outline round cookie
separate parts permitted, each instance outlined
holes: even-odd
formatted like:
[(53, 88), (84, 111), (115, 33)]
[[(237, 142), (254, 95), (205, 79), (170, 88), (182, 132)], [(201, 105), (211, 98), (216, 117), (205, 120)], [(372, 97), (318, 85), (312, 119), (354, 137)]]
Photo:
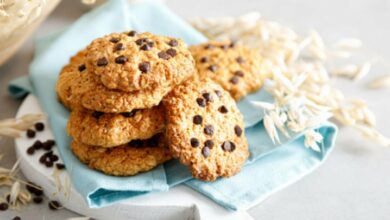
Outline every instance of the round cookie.
[(164, 96), (169, 92), (171, 88), (158, 88), (150, 90), (131, 92), (125, 92), (114, 90), (110, 90), (98, 81), (97, 76), (89, 72), (88, 68), (85, 64), (85, 55), (86, 51), (84, 49), (71, 58), (70, 63), (63, 68), (60, 74), (57, 82), (56, 89), (59, 99), (65, 106), (71, 109), (85, 108), (97, 111), (111, 113), (130, 112), (135, 109), (141, 109), (150, 108), (158, 105)]
[(106, 113), (84, 110), (76, 110), (72, 111), (67, 124), (67, 131), (70, 136), (72, 136), (75, 141), (89, 145), (105, 147), (113, 147), (127, 143), (135, 139), (147, 139), (158, 133), (164, 132), (165, 126), (165, 117), (163, 108), (161, 106), (157, 106), (150, 109), (134, 110), (132, 112), (115, 114), (116, 113)]
[(212, 42), (196, 45), (189, 48), (196, 62), (196, 67), (198, 71), (197, 77), (202, 78), (209, 77), (220, 85), (231, 94), (232, 97), (237, 101), (247, 94), (257, 90), (262, 86), (263, 80), (271, 73), (260, 54), (259, 51), (229, 42)]
[(97, 39), (93, 41), (87, 48), (86, 63), (88, 68), (99, 77), (100, 82), (110, 89), (115, 89), (128, 92), (165, 87), (171, 87), (178, 84), (191, 75), (195, 73), (194, 61), (185, 43), (181, 40), (162, 36), (158, 36), (147, 32), (143, 33), (137, 33), (134, 31), (119, 33), (113, 33)]
[(231, 176), (237, 173), (243, 165), (249, 155), (247, 142), (244, 131), (243, 118), (237, 107), (235, 102), (227, 92), (219, 85), (209, 79), (204, 79), (196, 82), (187, 82), (178, 86), (164, 98), (163, 103), (166, 108), (167, 120), (167, 137), (170, 142), (170, 149), (173, 156), (189, 167), (194, 177), (206, 181), (213, 181), (220, 176), (226, 177)]
[(150, 139), (142, 141), (136, 140), (124, 145), (118, 146), (114, 148), (104, 148), (86, 145), (79, 142), (73, 141), (71, 145), (72, 151), (79, 159), (79, 160), (87, 165), (91, 168), (110, 175), (119, 176), (130, 176), (138, 173), (147, 171), (171, 159), (171, 157), (164, 135), (158, 134)]

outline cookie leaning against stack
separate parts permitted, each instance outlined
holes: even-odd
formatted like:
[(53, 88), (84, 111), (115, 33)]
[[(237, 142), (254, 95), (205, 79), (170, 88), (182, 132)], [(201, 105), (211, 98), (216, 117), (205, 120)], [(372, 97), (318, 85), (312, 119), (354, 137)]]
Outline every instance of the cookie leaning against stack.
[(163, 97), (174, 87), (192, 75), (195, 70), (194, 61), (185, 43), (180, 40), (146, 33), (137, 34), (134, 30), (126, 33), (114, 33), (95, 40), (71, 59), (69, 64), (64, 67), (60, 74), (56, 89), (60, 101), (72, 111), (68, 122), (67, 131), (73, 137), (72, 150), (78, 158), (92, 168), (111, 175), (132, 175), (149, 170), (171, 158), (164, 133), (165, 127), (165, 113), (159, 104)]

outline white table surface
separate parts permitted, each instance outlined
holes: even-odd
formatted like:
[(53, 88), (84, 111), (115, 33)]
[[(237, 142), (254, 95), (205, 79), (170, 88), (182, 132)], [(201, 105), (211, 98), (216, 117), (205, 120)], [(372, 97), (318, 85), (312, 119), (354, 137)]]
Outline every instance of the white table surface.
[[(385, 148), (364, 139), (355, 131), (349, 128), (342, 128), (337, 139), (335, 149), (325, 164), (308, 176), (291, 186), (273, 195), (265, 201), (248, 211), (256, 219), (390, 219), (390, 148)], [(330, 41), (345, 37), (357, 37), (363, 40), (365, 48), (369, 55), (378, 55), (390, 62), (390, 0), (315, 0), (307, 1), (301, 0), (271, 1), (242, 0), (238, 1), (228, 0), (199, 0), (195, 1), (181, 0), (168, 0), (167, 4), (174, 11), (183, 17), (237, 15), (250, 11), (260, 11), (264, 17), (290, 25), (302, 32), (311, 29), (317, 29), (326, 40)], [(368, 100), (370, 106), (377, 115), (379, 129), (390, 137), (390, 131), (387, 127), (390, 123), (390, 119), (387, 115), (390, 111), (390, 88), (377, 91), (367, 90), (364, 86), (367, 81), (381, 74), (390, 73), (390, 67), (386, 70), (378, 68), (369, 76), (356, 84), (345, 81), (337, 82), (349, 96)], [(33, 44), (30, 38), (13, 58), (0, 68), (0, 118), (13, 117), (20, 103), (8, 97), (6, 89), (8, 81), (28, 72), (28, 66), (32, 58)], [(35, 34), (37, 36), (60, 30), (76, 20), (85, 10), (80, 4), (78, 0), (64, 0), (48, 19), (43, 23)], [(11, 219), (17, 215), (25, 219), (33, 220), (38, 219), (66, 219), (78, 215), (67, 210), (51, 211), (44, 205), (32, 205), (20, 211), (0, 212), (0, 219)], [(0, 139), (0, 153), (5, 155), (0, 164), (9, 168), (15, 161), (14, 145), (12, 140), (6, 139)]]

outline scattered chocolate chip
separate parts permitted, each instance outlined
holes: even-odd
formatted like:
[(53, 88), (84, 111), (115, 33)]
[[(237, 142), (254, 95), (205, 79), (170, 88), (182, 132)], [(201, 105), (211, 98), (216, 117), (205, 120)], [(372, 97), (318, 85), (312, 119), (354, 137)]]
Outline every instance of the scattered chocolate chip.
[(211, 140), (206, 140), (204, 144), (204, 146), (210, 148), (208, 149), (212, 149), (214, 145), (214, 142)]
[(196, 101), (200, 107), (205, 107), (206, 105), (206, 101), (202, 98), (197, 98)]
[(115, 45), (114, 48), (114, 52), (117, 51), (123, 50), (124, 48), (123, 43), (119, 43)]
[(209, 70), (213, 72), (216, 72), (218, 68), (218, 66), (214, 64), (213, 64), (209, 66), (208, 69)]
[(144, 43), (147, 42), (147, 38), (141, 38), (139, 39), (138, 39), (134, 42), (139, 46), (140, 46)]
[(38, 204), (42, 203), (43, 199), (42, 197), (34, 197), (33, 200), (34, 203)]
[(98, 67), (102, 66), (106, 66), (108, 64), (108, 60), (104, 57), (97, 60), (97, 66), (100, 66)]
[(205, 63), (208, 62), (208, 58), (206, 57), (202, 57), (200, 60), (201, 63)]
[(17, 216), (16, 216), (11, 220), (21, 220), (21, 217)]
[(146, 51), (148, 51), (152, 48), (148, 45), (150, 44), (145, 44), (141, 46), (140, 49)]
[(166, 50), (166, 53), (170, 55), (171, 57), (175, 57), (177, 55), (177, 51), (175, 49), (169, 48), (171, 49)]
[(45, 142), (42, 144), (42, 148), (46, 151), (50, 151), (54, 145), (53, 145), (49, 142)]
[(0, 211), (6, 211), (8, 208), (9, 207), (7, 203), (3, 202), (4, 203), (0, 203)]
[(57, 210), (61, 208), (63, 206), (57, 201), (53, 200), (49, 202), (48, 205), (51, 210)]
[(132, 117), (134, 117), (137, 111), (138, 110), (134, 110), (130, 112), (119, 113), (121, 114), (121, 115), (127, 118)]
[(203, 93), (202, 95), (203, 97), (206, 101), (206, 103), (214, 101), (213, 100), (212, 95), (209, 93)]
[(202, 124), (203, 119), (202, 116), (198, 115), (195, 115), (193, 118), (193, 123), (195, 124), (199, 124), (197, 125)]
[(35, 150), (39, 150), (39, 149), (43, 148), (43, 143), (39, 140), (37, 140), (37, 142), (36, 140), (32, 146)]
[(237, 84), (239, 81), (239, 77), (238, 76), (234, 76), (228, 81), (233, 84)]
[(126, 56), (122, 55), (119, 56), (115, 58), (115, 63), (119, 64), (123, 64), (127, 62), (127, 60), (128, 60)]
[(40, 163), (44, 164), (46, 160), (46, 156), (42, 155), (39, 160)]
[(46, 167), (51, 168), (49, 167), (53, 167), (53, 162), (49, 160), (46, 160), (48, 161), (44, 161), (46, 162), (44, 163)]
[(240, 64), (244, 63), (245, 62), (244, 58), (243, 58), (240, 56), (236, 58), (236, 62)]
[(133, 37), (135, 36), (137, 32), (133, 30), (129, 32), (128, 35), (128, 36)]
[(97, 119), (98, 119), (103, 115), (105, 114), (102, 112), (94, 111), (92, 114), (93, 117)]
[(171, 57), (167, 52), (163, 51), (162, 51), (158, 53), (158, 57), (162, 59), (167, 60), (171, 58)]
[(235, 133), (239, 138), (242, 134), (242, 130), (240, 126), (236, 125), (234, 128)]
[(221, 146), (221, 147), (224, 151), (231, 152), (235, 150), (235, 144), (229, 141), (224, 141)]
[(244, 72), (240, 70), (236, 71), (234, 73), (235, 76), (242, 77), (244, 76)]
[(41, 196), (43, 195), (43, 191), (42, 187), (39, 186), (32, 182), (28, 182), (26, 185), (26, 189), (31, 193), (37, 196)]
[(59, 157), (58, 156), (53, 154), (54, 155), (52, 155), (49, 157), (51, 162), (55, 162), (59, 160)]
[(35, 152), (35, 148), (32, 146), (27, 149), (27, 154), (29, 155), (33, 155)]
[(84, 70), (86, 69), (86, 65), (85, 64), (81, 64), (81, 66), (80, 64), (78, 68), (79, 72), (85, 71)]
[(26, 132), (27, 137), (30, 138), (34, 138), (36, 134), (36, 132), (34, 130), (30, 129), (29, 128)]
[(220, 98), (222, 97), (222, 92), (220, 90), (216, 90), (214, 91), (216, 95)]
[(202, 152), (203, 155), (206, 159), (210, 154), (210, 148), (207, 147), (203, 147)]
[(192, 147), (194, 147), (194, 148), (199, 146), (199, 140), (196, 138), (191, 138), (190, 141)]
[(204, 129), (204, 133), (207, 135), (211, 135), (209, 136), (213, 135), (214, 131), (214, 129), (212, 125), (206, 125)]
[(110, 39), (110, 42), (114, 43), (118, 43), (120, 40), (120, 38), (116, 38), (114, 37)]
[(65, 169), (65, 165), (61, 163), (56, 163), (56, 167), (58, 170), (62, 170)]
[(207, 49), (211, 49), (214, 48), (214, 45), (208, 44), (203, 48), (207, 50)]
[(221, 106), (220, 106), (218, 110), (219, 110), (219, 112), (224, 114), (228, 112), (228, 109), (223, 105)]
[(38, 122), (34, 124), (35, 129), (38, 131), (43, 131), (45, 127), (43, 123), (42, 122)]
[(172, 46), (170, 47), (174, 47), (178, 46), (178, 41), (174, 39), (171, 39), (168, 43), (168, 45)]
[(139, 69), (142, 73), (146, 73), (149, 72), (150, 68), (150, 63), (148, 62), (144, 62), (140, 63), (138, 67)]

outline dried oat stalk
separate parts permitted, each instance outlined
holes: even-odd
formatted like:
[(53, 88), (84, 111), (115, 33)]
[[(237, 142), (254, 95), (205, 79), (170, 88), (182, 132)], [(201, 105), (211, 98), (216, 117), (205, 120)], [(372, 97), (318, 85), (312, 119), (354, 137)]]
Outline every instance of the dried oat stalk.
[[(329, 70), (331, 65), (336, 60), (351, 56), (353, 51), (359, 49), (362, 45), (361, 40), (350, 38), (341, 40), (331, 47), (327, 47), (320, 35), (316, 31), (312, 31), (306, 36), (301, 36), (291, 29), (278, 23), (262, 19), (259, 13), (254, 12), (238, 17), (212, 18), (197, 18), (191, 21), (193, 26), (211, 39), (218, 40), (229, 40), (238, 41), (250, 47), (259, 49), (266, 61), (267, 65), (271, 65), (272, 73), (265, 85), (265, 89), (274, 97), (274, 103), (268, 103), (257, 101), (252, 103), (265, 112), (264, 125), (268, 134), (274, 143), (279, 143), (279, 133), (288, 137), (291, 133), (304, 132), (306, 146), (319, 152), (322, 139), (321, 134), (311, 129), (330, 119), (335, 120), (342, 125), (354, 127), (364, 135), (385, 146), (390, 146), (390, 139), (384, 136), (375, 128), (376, 122), (375, 116), (363, 100), (346, 99), (340, 90), (332, 85), (331, 77), (345, 77), (355, 81), (360, 79), (369, 74), (374, 59), (360, 64), (350, 64)], [(390, 83), (390, 77), (386, 76), (371, 83), (371, 87), (379, 88)]]
[(0, 120), (0, 136), (6, 137), (10, 137), (15, 138), (20, 137), (21, 133), (32, 127), (36, 122), (40, 121), (44, 118), (44, 114), (27, 114), (19, 118), (13, 118)]

